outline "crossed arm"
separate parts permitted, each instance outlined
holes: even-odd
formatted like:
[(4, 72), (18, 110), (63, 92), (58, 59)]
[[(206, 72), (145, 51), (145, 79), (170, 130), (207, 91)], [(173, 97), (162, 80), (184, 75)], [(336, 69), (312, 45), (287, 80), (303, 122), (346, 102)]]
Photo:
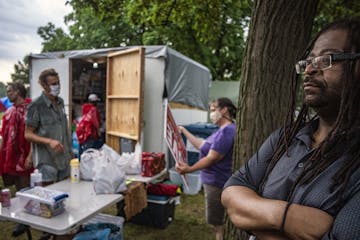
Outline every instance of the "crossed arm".
[(287, 201), (267, 199), (259, 196), (255, 191), (243, 186), (229, 186), (223, 191), (222, 198), (222, 203), (227, 210), (228, 215), (235, 226), (253, 233), (259, 239), (269, 240), (274, 239), (283, 240), (281, 239), (307, 240), (320, 239), (331, 227), (333, 222), (333, 218), (325, 212), (319, 209), (296, 204), (291, 204), (287, 212), (283, 232), (280, 231), (287, 202)]

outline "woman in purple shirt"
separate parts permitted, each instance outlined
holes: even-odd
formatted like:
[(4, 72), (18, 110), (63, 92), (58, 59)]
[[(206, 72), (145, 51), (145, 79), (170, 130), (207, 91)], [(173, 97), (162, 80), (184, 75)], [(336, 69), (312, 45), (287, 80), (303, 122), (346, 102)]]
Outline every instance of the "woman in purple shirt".
[(200, 160), (191, 166), (184, 164), (177, 165), (176, 170), (181, 174), (190, 173), (201, 169), (201, 178), (204, 188), (206, 204), (206, 221), (215, 227), (216, 240), (222, 240), (222, 228), (224, 216), (224, 209), (221, 203), (221, 195), (222, 189), (225, 183), (231, 175), (232, 165), (232, 160), (234, 140), (236, 129), (234, 121), (236, 114), (236, 108), (229, 98), (220, 98), (210, 103), (210, 118), (213, 123), (218, 125), (220, 128), (205, 140), (196, 137), (183, 127), (179, 125), (179, 131), (184, 134), (194, 147), (200, 150)]

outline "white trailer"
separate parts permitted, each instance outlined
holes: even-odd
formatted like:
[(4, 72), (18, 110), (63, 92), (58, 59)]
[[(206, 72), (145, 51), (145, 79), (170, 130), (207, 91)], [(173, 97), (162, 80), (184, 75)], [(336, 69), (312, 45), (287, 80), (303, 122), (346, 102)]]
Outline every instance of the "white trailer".
[(38, 97), (42, 91), (41, 87), (38, 83), (38, 78), (42, 70), (49, 68), (53, 68), (59, 73), (61, 86), (60, 96), (64, 99), (66, 111), (70, 122), (79, 115), (79, 110), (82, 103), (86, 101), (86, 95), (91, 92), (96, 92), (102, 96), (106, 131), (106, 143), (120, 153), (125, 141), (140, 141), (143, 151), (168, 152), (164, 136), (165, 115), (166, 111), (164, 102), (168, 101), (172, 107), (175, 120), (178, 124), (185, 124), (207, 121), (208, 94), (211, 83), (211, 75), (208, 68), (172, 49), (166, 46), (139, 46), (131, 47), (53, 52), (30, 55), (30, 92), (31, 98)]

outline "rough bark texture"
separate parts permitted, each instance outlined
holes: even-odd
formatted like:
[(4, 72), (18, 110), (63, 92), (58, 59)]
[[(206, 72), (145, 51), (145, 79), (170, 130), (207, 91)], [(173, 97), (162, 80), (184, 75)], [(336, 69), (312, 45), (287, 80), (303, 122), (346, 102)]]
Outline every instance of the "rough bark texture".
[[(270, 133), (282, 125), (288, 110), (290, 89), (291, 80), (295, 71), (294, 66), (295, 62), (301, 57), (309, 41), (310, 33), (319, 0), (256, 0), (254, 5), (244, 59), (242, 69), (239, 99), (239, 111), (237, 115), (237, 134), (235, 142), (234, 161), (234, 170), (236, 170), (250, 158)], [(246, 234), (236, 229), (226, 216), (225, 239), (247, 239)]]

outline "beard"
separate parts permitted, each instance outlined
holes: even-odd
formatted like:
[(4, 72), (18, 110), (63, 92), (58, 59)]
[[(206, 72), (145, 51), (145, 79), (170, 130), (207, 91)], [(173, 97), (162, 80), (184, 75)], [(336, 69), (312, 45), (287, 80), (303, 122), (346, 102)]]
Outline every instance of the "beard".
[(304, 90), (304, 103), (308, 106), (315, 109), (320, 108), (326, 107), (334, 105), (339, 105), (341, 100), (341, 86), (329, 86), (325, 80), (324, 81), (320, 81), (312, 80), (307, 79), (308, 82), (309, 80), (314, 87), (314, 89), (309, 88), (311, 89)]

